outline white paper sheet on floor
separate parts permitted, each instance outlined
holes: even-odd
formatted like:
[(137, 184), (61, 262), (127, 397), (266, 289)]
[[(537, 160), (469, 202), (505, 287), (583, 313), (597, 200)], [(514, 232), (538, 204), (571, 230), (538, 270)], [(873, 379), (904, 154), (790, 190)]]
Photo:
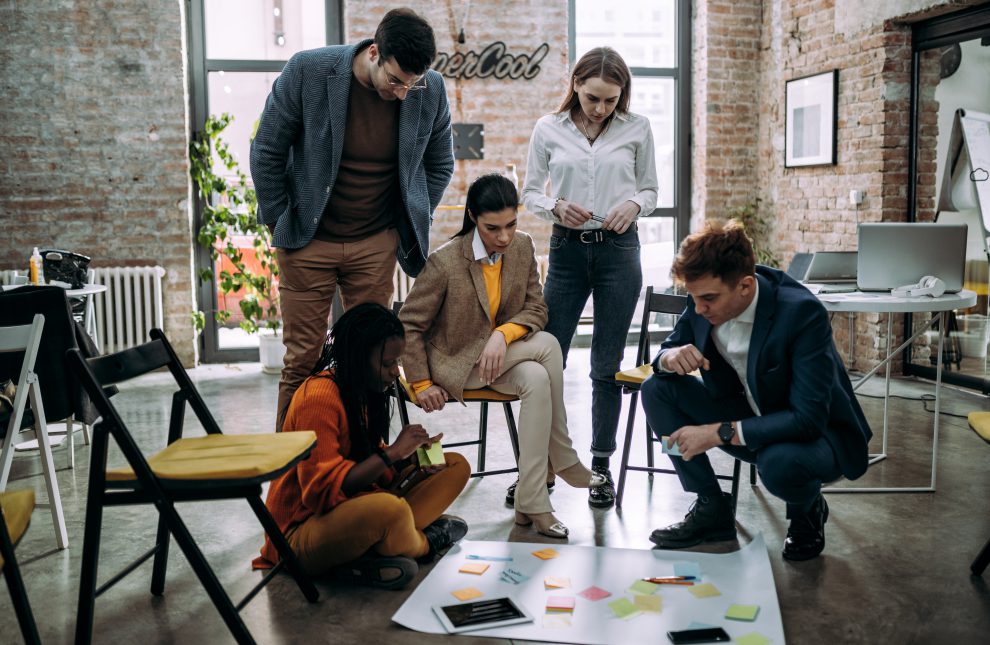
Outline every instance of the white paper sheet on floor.
[[(466, 635), (597, 645), (602, 644), (667, 643), (666, 631), (686, 629), (693, 622), (723, 627), (734, 639), (757, 631), (776, 645), (785, 643), (780, 611), (768, 555), (762, 534), (758, 535), (738, 552), (718, 554), (665, 550), (645, 550), (514, 542), (462, 541), (445, 555), (394, 615), (391, 620), (410, 629), (430, 633), (445, 633), (431, 607), (459, 603), (450, 592), (469, 587), (477, 588), (487, 598), (511, 596), (536, 618), (533, 623), (470, 632)], [(722, 595), (699, 599), (694, 597), (687, 586), (661, 585), (654, 595), (662, 596), (662, 613), (643, 613), (627, 619), (616, 618), (607, 604), (620, 597), (634, 598), (627, 588), (638, 579), (650, 576), (671, 576), (677, 562), (695, 562), (701, 567), (701, 583), (713, 583)], [(575, 596), (576, 603), (569, 627), (543, 627), (547, 596)], [(490, 561), (491, 566), (482, 576), (457, 572), (470, 555), (513, 557), (511, 562)], [(725, 619), (726, 610), (733, 604), (760, 606), (755, 622), (743, 622)], [(508, 567), (531, 577), (520, 586), (500, 581), (500, 572)], [(611, 597), (592, 602), (577, 594), (593, 585), (610, 591)], [(545, 576), (569, 577), (570, 588), (544, 590)], [(531, 553), (549, 547), (560, 553), (555, 559), (541, 560)]]

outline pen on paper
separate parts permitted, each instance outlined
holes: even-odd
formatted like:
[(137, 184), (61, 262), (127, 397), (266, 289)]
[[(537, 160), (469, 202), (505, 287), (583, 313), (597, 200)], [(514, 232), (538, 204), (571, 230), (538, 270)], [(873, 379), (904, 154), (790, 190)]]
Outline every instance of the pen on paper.
[(500, 556), (474, 555), (466, 555), (466, 559), (473, 560), (497, 561), (504, 562), (513, 561), (513, 557)]
[(696, 576), (661, 576), (657, 577), (646, 577), (641, 580), (657, 583), (663, 581), (671, 581), (696, 580)]
[(644, 578), (643, 580), (650, 583), (655, 584), (664, 584), (679, 585), (692, 586), (695, 584), (693, 580), (678, 580), (674, 579), (654, 578)]

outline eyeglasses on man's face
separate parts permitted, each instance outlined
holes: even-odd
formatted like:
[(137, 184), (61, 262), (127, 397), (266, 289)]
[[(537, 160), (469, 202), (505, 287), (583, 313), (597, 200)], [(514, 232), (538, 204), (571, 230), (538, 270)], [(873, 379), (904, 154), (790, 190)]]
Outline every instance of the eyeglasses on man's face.
[(427, 83), (425, 75), (408, 83), (403, 82), (391, 72), (383, 61), (378, 64), (384, 72), (386, 81), (393, 91), (404, 90), (408, 92), (420, 91), (427, 88)]

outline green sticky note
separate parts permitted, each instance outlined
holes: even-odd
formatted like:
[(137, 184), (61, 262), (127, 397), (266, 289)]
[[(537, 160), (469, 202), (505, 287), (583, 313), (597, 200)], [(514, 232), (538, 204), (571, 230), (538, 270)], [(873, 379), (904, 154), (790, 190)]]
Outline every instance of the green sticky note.
[(735, 638), (735, 642), (739, 645), (768, 645), (771, 641), (771, 639), (757, 632), (754, 632)]
[(629, 599), (622, 597), (607, 604), (616, 617), (625, 619), (639, 612)]
[(441, 443), (439, 441), (431, 444), (429, 448), (425, 449), (421, 447), (416, 450), (417, 457), (420, 466), (441, 465), (445, 463), (444, 455)]
[(659, 585), (643, 580), (638, 580), (629, 587), (630, 593), (648, 595), (654, 593)]
[(728, 609), (725, 615), (725, 618), (734, 620), (747, 621), (754, 621), (760, 609), (758, 605), (745, 605), (733, 604)]
[(646, 612), (657, 613), (661, 613), (662, 609), (662, 597), (653, 595), (649, 595), (637, 594), (634, 598), (634, 606), (639, 610)]

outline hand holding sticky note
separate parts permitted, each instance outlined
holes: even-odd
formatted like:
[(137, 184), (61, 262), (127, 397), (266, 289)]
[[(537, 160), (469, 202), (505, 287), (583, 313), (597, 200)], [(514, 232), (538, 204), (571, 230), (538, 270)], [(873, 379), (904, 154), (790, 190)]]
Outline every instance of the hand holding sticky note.
[(416, 453), (419, 465), (422, 467), (441, 465), (445, 465), (445, 460), (441, 442), (437, 441), (430, 444), (428, 448), (417, 448)]
[[(677, 443), (671, 440), (670, 436), (661, 436), (662, 451), (663, 453), (678, 457), (682, 456)], [(668, 442), (670, 442), (670, 446), (668, 448)]]

